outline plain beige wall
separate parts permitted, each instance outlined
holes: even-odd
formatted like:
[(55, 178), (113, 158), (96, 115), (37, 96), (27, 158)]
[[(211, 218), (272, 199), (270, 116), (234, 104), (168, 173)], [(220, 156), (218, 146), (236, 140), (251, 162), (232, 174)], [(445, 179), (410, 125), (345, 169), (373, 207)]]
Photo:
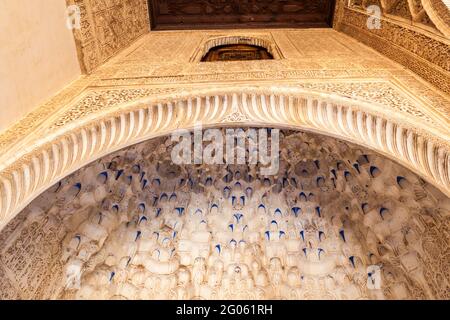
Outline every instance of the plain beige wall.
[(80, 70), (72, 31), (66, 27), (66, 7), (65, 0), (0, 0), (0, 132), (46, 101), (57, 92), (80, 76)]

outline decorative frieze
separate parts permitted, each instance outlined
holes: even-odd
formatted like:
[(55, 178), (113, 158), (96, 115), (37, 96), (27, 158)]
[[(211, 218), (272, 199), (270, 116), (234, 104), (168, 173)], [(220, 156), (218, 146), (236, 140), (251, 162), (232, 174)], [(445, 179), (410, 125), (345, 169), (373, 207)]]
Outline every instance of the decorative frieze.
[[(349, 35), (380, 52), (391, 59), (405, 66), (446, 93), (450, 93), (450, 42), (449, 38), (450, 22), (441, 17), (449, 17), (449, 11), (440, 0), (426, 0), (420, 2), (420, 7), (416, 8), (410, 0), (401, 2), (387, 1), (378, 2), (382, 14), (380, 18), (380, 28), (368, 28), (368, 21), (373, 18), (366, 9), (370, 5), (377, 4), (377, 2), (361, 1), (350, 1), (346, 6), (343, 1), (339, 4), (335, 24), (336, 29)], [(423, 22), (420, 18), (427, 14), (430, 16), (430, 22), (435, 22), (431, 29), (425, 28)], [(405, 19), (414, 20), (411, 24), (405, 24)], [(440, 7), (441, 13), (437, 13), (436, 7)], [(396, 6), (389, 6), (395, 2)], [(435, 24), (440, 27), (435, 29)], [(407, 14), (413, 12), (413, 15)]]

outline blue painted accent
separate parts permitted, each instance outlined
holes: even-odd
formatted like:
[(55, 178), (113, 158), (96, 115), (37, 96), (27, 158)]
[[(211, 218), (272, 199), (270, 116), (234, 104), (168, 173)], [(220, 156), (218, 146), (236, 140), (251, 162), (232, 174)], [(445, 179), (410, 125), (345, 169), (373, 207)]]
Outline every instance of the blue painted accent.
[(307, 201), (307, 197), (305, 193), (303, 192), (302, 191), (299, 195), (300, 202), (301, 201)]
[(325, 235), (323, 231), (319, 231), (319, 241), (322, 241), (322, 237)]
[(146, 221), (147, 223), (148, 220), (146, 216), (142, 216), (139, 221), (139, 225), (140, 225), (142, 221)]
[(301, 208), (299, 207), (294, 207), (291, 209), (292, 211), (295, 216), (295, 217), (299, 217), (298, 216), (301, 211)]
[(81, 183), (77, 183), (73, 186), (77, 189), (78, 189), (78, 191), (76, 195), (78, 196), (80, 192), (82, 187)]
[(162, 208), (157, 208), (156, 214), (156, 218), (157, 218), (161, 215), (162, 211)]
[(320, 261), (321, 255), (322, 251), (324, 254), (325, 252), (323, 249), (319, 248), (318, 249), (318, 257)]
[(388, 213), (390, 211), (386, 208), (382, 207), (379, 212), (380, 215), (383, 220), (384, 220), (384, 215)]
[(349, 258), (349, 259), (351, 263), (354, 268), (356, 267), (355, 264), (355, 258), (356, 257), (352, 256), (350, 257)]
[(115, 272), (111, 272), (109, 280), (111, 283), (115, 275)]
[(320, 207), (316, 207), (315, 209), (317, 214), (318, 214), (319, 217), (321, 217), (321, 208)]
[(230, 228), (233, 233), (234, 231), (234, 224), (230, 224), (228, 227)]
[(303, 248), (302, 250), (305, 256), (306, 258), (307, 256), (307, 248)]
[(331, 172), (333, 174), (334, 178), (337, 178), (337, 174), (335, 169), (332, 169)]
[(101, 173), (98, 175), (104, 178), (104, 182), (102, 183), (106, 183), (106, 182), (108, 178), (108, 173), (105, 171)]
[(135, 240), (136, 241), (139, 239), (142, 233), (141, 231), (137, 231), (137, 232)]
[(297, 180), (295, 178), (291, 178), (291, 182), (295, 188), (296, 186), (297, 188), (298, 183), (297, 185)]
[(362, 209), (364, 213), (368, 213), (366, 212), (369, 208), (368, 203), (364, 203), (361, 205), (361, 209)]
[(160, 197), (160, 201), (162, 202), (164, 200), (168, 200), (168, 195), (166, 193), (162, 193)]
[(359, 164), (358, 163), (354, 163), (353, 166), (356, 170), (358, 173), (359, 175), (361, 173), (360, 170)]
[(76, 239), (78, 240), (77, 248), (75, 249), (78, 249), (81, 243), (81, 236), (80, 235), (76, 235), (75, 238)]
[(319, 187), (325, 183), (325, 179), (323, 177), (319, 177), (316, 179), (316, 183), (317, 187)]
[(381, 171), (375, 166), (371, 166), (370, 169), (370, 173), (372, 177), (375, 177), (375, 174), (379, 174)]
[(122, 169), (118, 171), (116, 175), (116, 179), (117, 181), (124, 172), (124, 170)]
[(346, 241), (345, 234), (344, 230), (340, 230), (339, 233), (341, 237), (341, 238), (345, 243)]
[(282, 216), (282, 213), (280, 209), (278, 208), (277, 208), (274, 213), (275, 215), (280, 214), (278, 215)]
[(60, 180), (57, 184), (57, 187), (54, 193), (60, 192), (59, 191), (62, 185), (62, 183)]
[(182, 216), (184, 212), (185, 208), (181, 207), (177, 207), (176, 209), (179, 216)]
[(280, 239), (284, 236), (286, 236), (285, 232), (283, 231), (279, 231), (279, 239)]
[(304, 230), (302, 230), (301, 232), (300, 230), (300, 234), (301, 236), (303, 241), (305, 241), (304, 232)]
[(270, 240), (270, 232), (268, 231), (266, 231), (265, 234), (267, 240)]
[(159, 197), (155, 196), (153, 198), (153, 204), (151, 205), (156, 206), (157, 202), (158, 204)]
[(239, 223), (241, 219), (242, 217), (243, 219), (243, 214), (238, 213), (233, 215), (236, 220), (236, 223)]
[(398, 176), (397, 179), (397, 183), (401, 188), (401, 182), (406, 181), (407, 181), (406, 178), (402, 177), (403, 176)]
[(220, 256), (221, 253), (221, 245), (219, 244), (215, 246), (215, 248), (218, 252)]

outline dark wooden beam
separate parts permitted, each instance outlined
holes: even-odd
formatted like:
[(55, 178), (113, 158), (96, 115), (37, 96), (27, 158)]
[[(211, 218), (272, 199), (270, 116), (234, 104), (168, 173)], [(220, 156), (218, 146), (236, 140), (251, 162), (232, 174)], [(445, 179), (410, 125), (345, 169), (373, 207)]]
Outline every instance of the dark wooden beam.
[(243, 28), (297, 28), (328, 27), (332, 26), (336, 0), (232, 0), (228, 1), (206, 0), (149, 0), (149, 10), (152, 23), (152, 30), (202, 29)]

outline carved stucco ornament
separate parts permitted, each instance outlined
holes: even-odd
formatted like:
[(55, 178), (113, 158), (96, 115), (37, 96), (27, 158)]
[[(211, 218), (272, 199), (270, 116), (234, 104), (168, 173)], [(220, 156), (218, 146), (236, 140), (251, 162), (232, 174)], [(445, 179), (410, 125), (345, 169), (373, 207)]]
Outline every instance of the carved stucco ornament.
[(160, 103), (151, 98), (128, 104), (119, 109), (106, 110), (57, 129), (51, 134), (34, 143), (32, 150), (23, 150), (22, 156), (8, 165), (4, 162), (0, 168), (0, 209), (1, 225), (3, 226), (37, 196), (62, 178), (100, 157), (123, 148), (154, 137), (168, 134), (175, 129), (192, 128), (200, 121), (204, 128), (217, 126), (223, 122), (236, 121), (243, 125), (252, 125), (299, 129), (325, 134), (368, 147), (397, 161), (417, 173), (450, 196), (449, 149), (448, 140), (419, 125), (408, 124), (408, 118), (388, 111), (382, 112), (376, 106), (355, 100), (324, 93), (316, 93), (296, 88), (270, 87), (249, 89), (234, 88), (222, 91), (204, 89), (199, 92), (176, 98), (161, 98)]

